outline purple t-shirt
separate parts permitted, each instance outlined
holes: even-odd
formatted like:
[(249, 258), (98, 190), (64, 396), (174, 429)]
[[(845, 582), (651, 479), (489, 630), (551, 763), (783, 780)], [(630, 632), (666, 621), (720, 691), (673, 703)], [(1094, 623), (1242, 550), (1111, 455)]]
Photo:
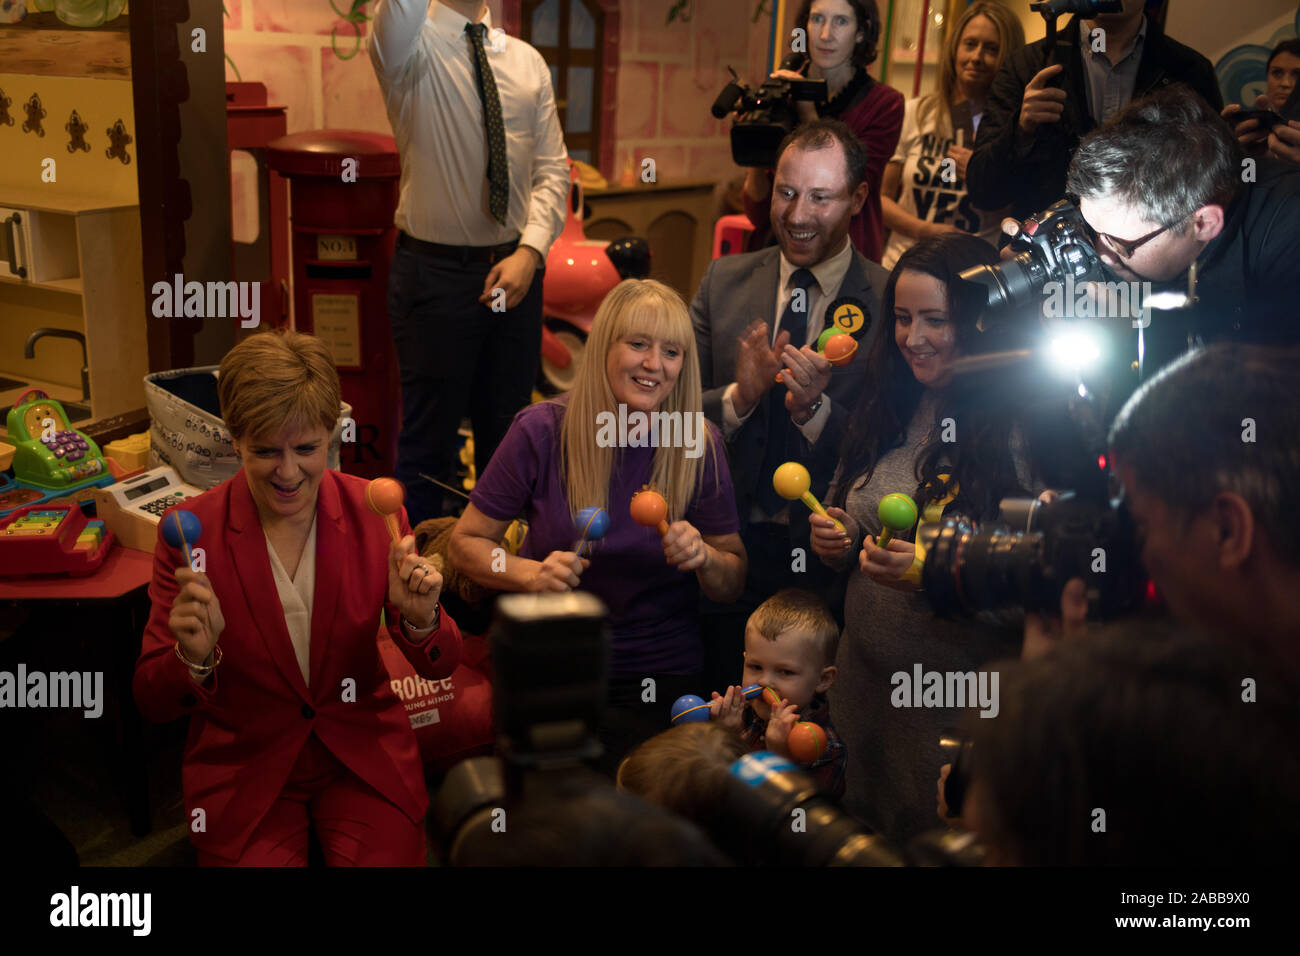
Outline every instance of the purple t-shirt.
[[(633, 494), (649, 482), (655, 448), (609, 449), (617, 457), (612, 471), (609, 501), (610, 526), (604, 538), (589, 545), (590, 567), (581, 575), (581, 588), (601, 598), (609, 608), (612, 639), (612, 674), (617, 677), (637, 677), (652, 673), (685, 674), (701, 671), (703, 656), (697, 618), (699, 590), (695, 572), (681, 572), (667, 563), (658, 531), (633, 522), (628, 508)], [(561, 401), (537, 403), (519, 412), (470, 496), (475, 507), (490, 518), (506, 522), (522, 515), (530, 526), (519, 555), (540, 561), (553, 551), (571, 551), (577, 538), (561, 478), (559, 436), (565, 405)], [(739, 529), (733, 487), (721, 436), (713, 423), (707, 423), (716, 453), (704, 446), (701, 487), (684, 516), (703, 536), (737, 533)]]

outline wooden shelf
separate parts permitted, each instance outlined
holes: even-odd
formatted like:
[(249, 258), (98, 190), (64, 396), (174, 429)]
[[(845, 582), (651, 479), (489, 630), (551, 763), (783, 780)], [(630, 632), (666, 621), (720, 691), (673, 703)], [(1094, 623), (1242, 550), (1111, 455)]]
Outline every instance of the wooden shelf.
[(0, 184), (0, 206), (23, 208), (40, 212), (64, 213), (73, 215), (137, 207), (138, 201), (118, 201), (107, 199), (103, 196), (45, 193), (38, 187), (17, 187), (10, 184)]
[(29, 13), (23, 23), (0, 25), (0, 63), (5, 73), (121, 79), (131, 79), (129, 16), (121, 16), (99, 28), (76, 28), (60, 22), (54, 13)]
[(0, 274), (0, 283), (64, 293), (80, 296), (84, 293), (80, 278), (75, 278), (38, 282), (30, 281)]

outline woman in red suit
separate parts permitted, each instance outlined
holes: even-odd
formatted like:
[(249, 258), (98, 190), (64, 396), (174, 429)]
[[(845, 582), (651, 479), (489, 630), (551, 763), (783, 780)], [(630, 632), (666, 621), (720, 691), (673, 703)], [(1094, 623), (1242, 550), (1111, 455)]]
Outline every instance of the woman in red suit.
[(202, 567), (192, 572), (182, 553), (158, 539), (151, 590), (152, 610), (135, 674), (134, 696), (144, 716), (157, 722), (192, 717), (182, 768), (191, 835), (202, 865), (306, 865), (308, 822), (313, 823), (329, 865), (424, 865), (427, 793), (415, 738), (380, 658), (376, 641), (381, 607), (394, 640), (421, 676), (432, 680), (449, 676), (459, 662), (461, 640), (456, 625), (438, 606), (442, 577), (416, 553), (404, 510), (400, 515), (401, 541), (392, 543), (384, 520), (367, 508), (365, 480), (326, 469), (327, 450), (341, 401), (337, 374), (323, 342), (309, 335), (261, 333), (233, 348), (220, 365), (219, 390), (222, 413), (243, 467), (234, 477), (184, 505), (202, 521)]

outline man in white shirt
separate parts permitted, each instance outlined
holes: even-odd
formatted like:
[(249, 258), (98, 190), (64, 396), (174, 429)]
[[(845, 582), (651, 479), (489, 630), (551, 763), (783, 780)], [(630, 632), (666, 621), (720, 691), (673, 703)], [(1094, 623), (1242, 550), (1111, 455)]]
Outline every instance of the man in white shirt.
[(452, 511), (440, 490), (418, 476), (423, 472), (453, 485), (457, 465), (458, 427), (468, 411), (474, 430), (476, 468), (481, 474), (516, 412), (528, 403), (540, 360), (542, 285), (546, 253), (562, 227), (569, 182), (567, 156), (547, 64), (534, 48), (493, 28), (485, 0), (380, 0), (374, 14), (370, 52), (401, 158), (400, 198), (395, 220), (399, 233), (390, 273), (388, 307), (401, 373), (403, 419), (396, 476), (407, 486), (407, 508), (413, 523)]

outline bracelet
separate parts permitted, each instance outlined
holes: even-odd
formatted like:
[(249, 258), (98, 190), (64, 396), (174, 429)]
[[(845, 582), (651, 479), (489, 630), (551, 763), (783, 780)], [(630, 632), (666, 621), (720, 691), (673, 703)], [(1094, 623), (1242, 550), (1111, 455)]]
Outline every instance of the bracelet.
[(797, 426), (802, 426), (808, 424), (823, 404), (824, 399), (819, 397), (818, 400), (808, 407), (807, 412), (807, 416), (801, 421), (794, 420), (793, 415), (791, 419)]
[(219, 644), (214, 645), (214, 660), (212, 665), (195, 664), (185, 656), (178, 640), (175, 644), (175, 654), (187, 667), (192, 672), (197, 676), (208, 676), (222, 662), (223, 654)]
[[(435, 606), (435, 616), (432, 621), (427, 627), (430, 631), (436, 630), (440, 622), (440, 604)], [(412, 632), (416, 631), (425, 630), (426, 628), (416, 628), (411, 621), (403, 615), (402, 620), (403, 626)]]

